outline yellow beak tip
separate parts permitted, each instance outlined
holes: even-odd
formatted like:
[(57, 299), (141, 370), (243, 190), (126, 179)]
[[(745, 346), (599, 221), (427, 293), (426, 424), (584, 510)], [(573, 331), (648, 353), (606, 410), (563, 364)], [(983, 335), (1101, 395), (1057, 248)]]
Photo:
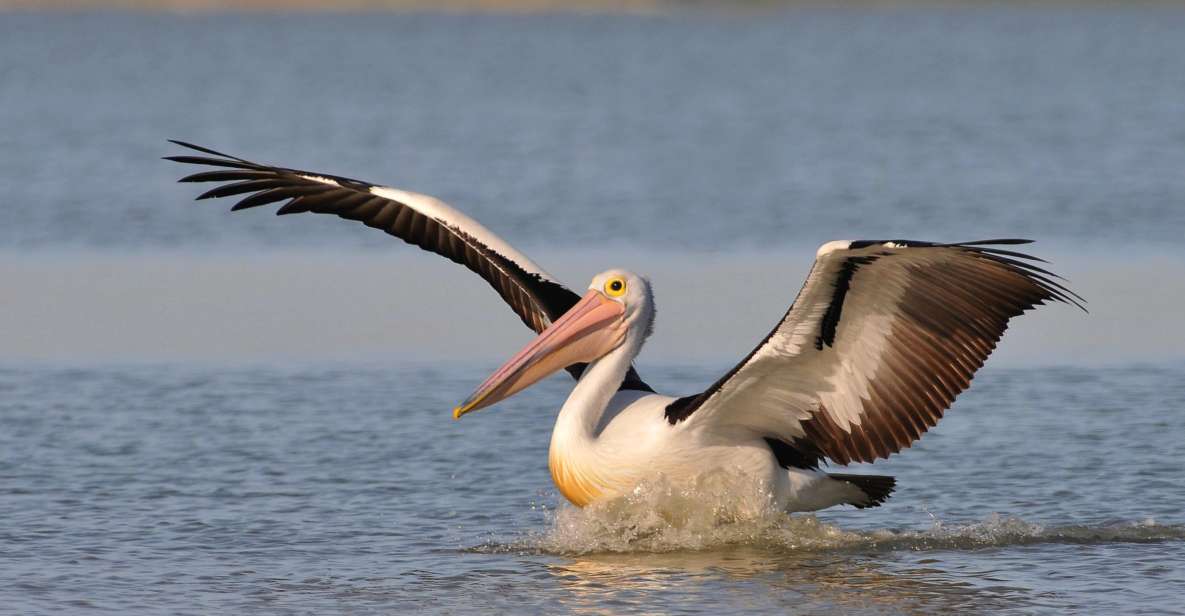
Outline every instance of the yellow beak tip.
[(465, 412), (461, 406), (458, 406), (453, 409), (453, 416), (454, 420), (459, 420)]

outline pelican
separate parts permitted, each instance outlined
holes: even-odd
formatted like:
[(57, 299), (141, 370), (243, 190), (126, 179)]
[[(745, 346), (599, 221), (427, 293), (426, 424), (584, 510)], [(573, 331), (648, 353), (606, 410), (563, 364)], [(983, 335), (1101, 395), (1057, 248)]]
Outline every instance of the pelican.
[(643, 381), (633, 364), (655, 324), (655, 305), (649, 280), (628, 270), (610, 269), (594, 276), (582, 296), (572, 291), (477, 221), (433, 197), (338, 176), (255, 163), (196, 145), (171, 142), (199, 153), (165, 157), (172, 161), (211, 168), (179, 180), (220, 184), (196, 198), (240, 197), (232, 211), (282, 202), (276, 214), (315, 212), (358, 221), (463, 265), (484, 279), (538, 336), (476, 388), (453, 412), (455, 418), (499, 402), (564, 368), (577, 380), (555, 421), (547, 462), (555, 485), (566, 499), (578, 507), (626, 495), (642, 482), (659, 477), (683, 485), (718, 471), (750, 480), (756, 489), (747, 495), (786, 512), (817, 510), (843, 504), (864, 508), (881, 505), (896, 488), (893, 477), (825, 472), (824, 465), (874, 462), (907, 448), (939, 420), (990, 355), (1012, 318), (1049, 301), (1084, 307), (1082, 299), (1060, 283), (1057, 276), (1033, 264), (1042, 260), (1002, 247), (1030, 241), (1009, 239), (946, 243), (914, 241), (833, 241), (823, 244), (794, 303), (752, 353), (703, 391), (680, 397), (659, 394)]

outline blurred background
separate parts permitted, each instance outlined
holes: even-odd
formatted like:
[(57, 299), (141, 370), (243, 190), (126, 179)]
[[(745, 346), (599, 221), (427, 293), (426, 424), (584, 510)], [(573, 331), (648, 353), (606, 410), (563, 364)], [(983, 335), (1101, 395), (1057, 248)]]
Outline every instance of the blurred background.
[(1000, 360), (1025, 362), (1161, 360), (1185, 355), (1179, 305), (1185, 296), (1185, 36), (1185, 11), (1166, 6), (1117, 7), (777, 8), (766, 4), (621, 14), (592, 3), (574, 11), (328, 12), (322, 10), (230, 13), (195, 9), (200, 3), (161, 3), (174, 11), (78, 10), (11, 10), (0, 19), (0, 249), (4, 308), (0, 316), (0, 358), (70, 360), (398, 356), (499, 358), (526, 338), (513, 314), (474, 276), (369, 228), (315, 216), (275, 219), (265, 210), (228, 214), (229, 203), (193, 201), (195, 188), (172, 183), (189, 170), (159, 159), (178, 152), (165, 138), (183, 139), (250, 159), (364, 179), (435, 195), (470, 213), (576, 288), (608, 267), (626, 267), (652, 277), (662, 316), (645, 358), (725, 361), (745, 355), (790, 304), (820, 243), (839, 238), (902, 238), (947, 241), (1023, 236), (1090, 302), (1091, 316), (1055, 308), (1021, 321)]
[[(1185, 6), (1172, 3), (661, 2), (449, 1), (0, 0), (0, 520), (0, 612), (28, 614), (98, 609), (121, 613), (388, 613), (395, 610), (902, 613), (1178, 610), (1185, 585), (1181, 410), (1185, 405)], [(822, 242), (840, 238), (957, 241), (1020, 236), (1087, 300), (1090, 314), (1055, 305), (1019, 319), (979, 379), (937, 430), (875, 471), (899, 476), (901, 489), (883, 508), (729, 530), (643, 535), (644, 547), (623, 538), (653, 519), (580, 517), (556, 496), (544, 462), (552, 417), (571, 384), (557, 376), (500, 409), (454, 424), (447, 410), (531, 335), (481, 280), (459, 267), (359, 224), (314, 215), (277, 218), (264, 208), (229, 214), (230, 202), (193, 202), (199, 187), (174, 183), (192, 170), (160, 159), (180, 152), (174, 137), (256, 161), (342, 175), (435, 195), (474, 216), (575, 289), (610, 266), (648, 274), (657, 292), (658, 326), (638, 365), (655, 387), (681, 395), (705, 386), (750, 350), (787, 309)]]

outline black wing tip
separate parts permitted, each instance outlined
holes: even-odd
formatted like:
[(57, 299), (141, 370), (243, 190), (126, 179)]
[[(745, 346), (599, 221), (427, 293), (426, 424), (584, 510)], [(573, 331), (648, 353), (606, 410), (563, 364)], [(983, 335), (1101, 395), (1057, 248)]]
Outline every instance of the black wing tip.
[[(945, 246), (969, 249), (981, 253), (992, 253), (1035, 262), (1048, 263), (1048, 261), (1039, 257), (1025, 253), (996, 248), (993, 246), (1034, 244), (1036, 240), (1017, 238), (1002, 238), (998, 239), (980, 240), (950, 243)], [(1051, 272), (1039, 270), (1052, 276), (1061, 277)]]
[(180, 147), (195, 151), (229, 158), (233, 158), (222, 153), (218, 152), (211, 149), (188, 142), (176, 139), (166, 139), (167, 142)]
[(167, 139), (166, 142), (191, 150), (214, 157), (210, 158), (189, 154), (165, 156), (161, 159), (177, 163), (243, 169), (261, 169), (266, 167), (245, 159), (188, 142), (174, 139)]
[(953, 245), (967, 246), (988, 245), (1013, 245), (1034, 244), (1035, 240), (1024, 238), (998, 238), (996, 239), (977, 240), (965, 242), (958, 242)]
[(859, 240), (850, 241), (849, 249), (860, 249), (880, 246), (905, 248), (946, 247), (969, 247), (999, 245), (1019, 245), (1035, 243), (1035, 240), (1019, 238), (1000, 238), (996, 239), (976, 240), (971, 241), (946, 243), (903, 239)]
[(1085, 314), (1090, 314), (1089, 310), (1086, 308), (1087, 300), (1080, 295), (1069, 289), (1059, 285), (1059, 288), (1062, 292), (1062, 297), (1054, 298), (1059, 302), (1073, 306), (1079, 309)]
[(997, 239), (971, 242), (961, 242), (952, 246), (962, 247), (1001, 263), (1019, 272), (1042, 288), (1049, 295), (1048, 299), (1073, 306), (1089, 315), (1089, 311), (1085, 306), (1087, 299), (1057, 281), (1069, 282), (1065, 277), (1050, 271), (1018, 259), (1048, 263), (1048, 261), (1031, 255), (1005, 250), (990, 249), (991, 244), (1032, 244), (1034, 240), (1020, 239)]
[(181, 140), (171, 139), (167, 139), (168, 142), (178, 146), (199, 152), (241, 162), (248, 162), (243, 159), (209, 148)]
[(859, 249), (892, 244), (897, 247), (914, 248), (954, 248), (963, 249), (993, 260), (1017, 271), (1041, 287), (1050, 300), (1072, 305), (1089, 314), (1085, 306), (1086, 299), (1051, 278), (1066, 281), (1064, 277), (1028, 262), (1049, 263), (1044, 259), (1024, 253), (995, 248), (992, 246), (1035, 244), (1035, 240), (1024, 238), (996, 238), (947, 243), (939, 243), (911, 240), (863, 240), (851, 242), (849, 249)]

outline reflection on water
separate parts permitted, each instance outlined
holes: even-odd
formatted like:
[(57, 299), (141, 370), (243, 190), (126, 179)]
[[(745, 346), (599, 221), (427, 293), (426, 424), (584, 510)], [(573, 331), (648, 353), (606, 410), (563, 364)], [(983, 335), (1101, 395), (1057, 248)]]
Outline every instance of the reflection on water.
[[(787, 516), (773, 511), (746, 520), (721, 519), (723, 493), (648, 487), (626, 497), (580, 509), (565, 504), (552, 511), (550, 528), (512, 543), (487, 543), (467, 551), (482, 554), (532, 554), (556, 556), (546, 570), (564, 591), (561, 602), (566, 608), (579, 613), (612, 613), (617, 609), (653, 605), (656, 595), (664, 597), (662, 605), (673, 610), (694, 609), (703, 599), (700, 588), (760, 587), (765, 593), (743, 593), (748, 609), (794, 608), (805, 612), (840, 610), (845, 613), (921, 612), (932, 613), (994, 613), (1004, 610), (1019, 611), (1046, 606), (1047, 593), (1031, 580), (1003, 575), (990, 563), (996, 558), (1015, 568), (1026, 569), (1025, 556), (1008, 555), (999, 550), (1067, 546), (1104, 550), (1131, 544), (1151, 544), (1175, 550), (1185, 541), (1185, 525), (1160, 524), (1152, 520), (1086, 525), (1047, 525), (996, 515), (972, 524), (947, 524), (935, 518), (930, 528), (918, 530), (889, 529), (847, 530), (812, 515)], [(970, 566), (959, 553), (988, 552), (987, 560)]]
[(599, 612), (606, 605), (629, 602), (629, 596), (641, 597), (657, 593), (668, 593), (696, 583), (697, 579), (710, 579), (727, 586), (759, 584), (771, 588), (768, 605), (754, 607), (792, 606), (801, 611), (879, 612), (888, 609), (943, 613), (990, 610), (1006, 605), (1023, 604), (1027, 592), (1022, 588), (979, 588), (935, 567), (899, 567), (890, 562), (861, 557), (789, 552), (772, 553), (756, 548), (739, 547), (722, 551), (651, 554), (605, 554), (584, 556), (565, 563), (551, 565), (550, 570), (566, 591), (565, 606), (588, 612)]
[[(568, 555), (547, 567), (549, 572), (565, 591), (564, 606), (583, 612), (602, 613), (607, 605), (628, 605), (643, 598), (703, 586), (755, 585), (772, 589), (767, 607), (790, 605), (804, 611), (879, 612), (886, 609), (938, 613), (996, 612), (1002, 609), (1017, 610), (1041, 605), (1041, 593), (1030, 584), (1000, 578), (994, 567), (969, 567), (947, 553), (1055, 543), (1104, 546), (1109, 544), (1170, 542), (1177, 550), (1185, 539), (1185, 526), (1163, 526), (1151, 522), (1100, 527), (1047, 528), (1018, 520), (993, 518), (982, 523), (955, 528), (935, 527), (932, 531), (852, 533), (818, 522), (813, 516), (806, 516), (786, 521), (782, 533), (754, 543), (718, 545), (709, 549), (650, 552), (651, 546), (628, 552), (599, 552)], [(736, 536), (736, 530), (723, 533), (727, 537)], [(537, 549), (554, 548), (544, 544)]]

